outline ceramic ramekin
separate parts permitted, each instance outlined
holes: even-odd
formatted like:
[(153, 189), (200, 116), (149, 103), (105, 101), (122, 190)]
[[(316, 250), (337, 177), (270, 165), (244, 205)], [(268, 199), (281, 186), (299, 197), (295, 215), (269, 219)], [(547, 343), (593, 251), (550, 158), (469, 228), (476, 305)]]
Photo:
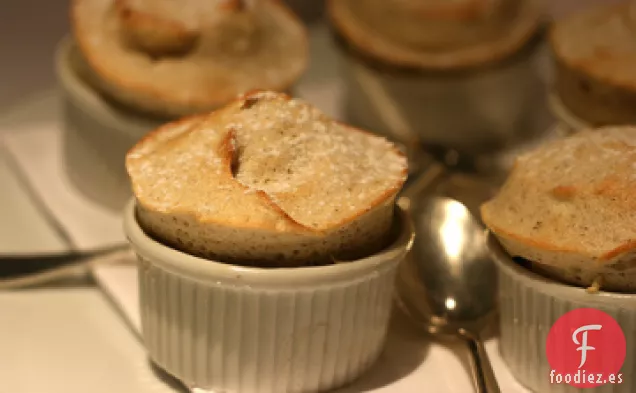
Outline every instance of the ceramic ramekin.
[(128, 179), (124, 164), (126, 152), (147, 132), (158, 127), (163, 121), (144, 117), (127, 111), (108, 101), (82, 78), (84, 63), (72, 39), (66, 38), (59, 43), (56, 54), (56, 67), (57, 77), (62, 93), (62, 117), (64, 156), (64, 162), (67, 175), (72, 185), (82, 194), (92, 201), (106, 208), (116, 211), (121, 211), (131, 196)]
[(540, 74), (539, 52), (536, 43), (529, 44), (521, 53), (501, 63), (477, 69), (454, 71), (403, 70), (371, 60), (349, 47), (344, 38), (340, 38), (342, 53), (342, 69), (346, 86), (346, 113), (349, 121), (364, 129), (372, 130), (390, 137), (401, 139), (395, 128), (409, 127), (425, 145), (458, 151), (466, 155), (476, 155), (489, 153), (518, 139), (523, 139), (544, 129), (547, 112), (545, 105), (545, 87)]
[(134, 201), (125, 209), (124, 226), (129, 240), (139, 259), (140, 302), (143, 336), (150, 358), (159, 366), (192, 388), (228, 393), (281, 393), (326, 391), (353, 381), (372, 365), (383, 349), (391, 310), (396, 269), (410, 248), (414, 237), (411, 222), (403, 211), (395, 217), (400, 230), (396, 241), (382, 252), (360, 260), (322, 267), (271, 269), (245, 268), (194, 257), (165, 246), (146, 235), (136, 221)]
[(555, 116), (561, 127), (569, 133), (573, 133), (579, 131), (594, 128), (590, 124), (571, 113), (567, 107), (564, 105), (557, 92), (551, 91), (548, 96), (549, 106), (552, 113)]
[(626, 358), (621, 372), (625, 376), (622, 384), (606, 385), (599, 388), (585, 389), (591, 393), (599, 392), (608, 393), (636, 393), (636, 342), (633, 335), (636, 330), (636, 295), (601, 292), (594, 294), (588, 293), (585, 289), (566, 285), (543, 277), (519, 265), (507, 254), (493, 235), (489, 233), (488, 244), (499, 271), (500, 333), (500, 351), (513, 376), (522, 384), (536, 393), (573, 393), (583, 391), (565, 384), (552, 384), (550, 380), (550, 367), (546, 355), (546, 342), (549, 331), (558, 318), (570, 311), (580, 308), (594, 308), (604, 311), (616, 320), (625, 334), (627, 343)]

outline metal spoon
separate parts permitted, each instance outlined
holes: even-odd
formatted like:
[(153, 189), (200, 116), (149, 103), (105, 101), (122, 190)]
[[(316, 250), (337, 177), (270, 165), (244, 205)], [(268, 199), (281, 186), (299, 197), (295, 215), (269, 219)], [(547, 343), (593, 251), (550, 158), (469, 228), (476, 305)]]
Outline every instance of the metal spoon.
[(470, 350), (473, 375), (478, 393), (501, 393), (479, 334), (493, 319), (496, 307), (496, 271), (487, 251), (485, 231), (481, 223), (475, 218), (464, 204), (455, 199), (442, 196), (428, 195), (421, 191), (425, 188), (416, 184), (406, 192), (399, 203), (410, 212), (416, 229), (416, 241), (410, 255), (401, 266), (398, 276), (397, 300), (402, 309), (417, 323), (433, 334), (450, 335), (462, 338), (466, 341)]
[(89, 252), (75, 252), (59, 255), (35, 257), (0, 257), (0, 291), (20, 289), (50, 284), (57, 281), (78, 278), (85, 278), (90, 275), (95, 267), (101, 265), (134, 264), (136, 260), (133, 252), (127, 244), (110, 247), (106, 249)]

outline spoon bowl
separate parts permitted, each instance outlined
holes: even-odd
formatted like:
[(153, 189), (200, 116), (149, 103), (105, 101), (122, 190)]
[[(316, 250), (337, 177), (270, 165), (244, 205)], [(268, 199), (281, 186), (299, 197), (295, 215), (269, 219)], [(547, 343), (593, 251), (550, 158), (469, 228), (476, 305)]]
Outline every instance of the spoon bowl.
[(474, 329), (480, 329), (495, 309), (497, 292), (493, 284), (496, 273), (496, 269), (490, 258), (486, 245), (486, 233), (482, 225), (474, 219), (470, 211), (459, 201), (445, 197), (432, 197), (411, 205), (410, 210), (418, 238), (405, 265), (409, 265), (409, 273), (425, 290), (427, 297), (418, 298), (415, 305), (420, 310), (418, 319), (424, 320), (428, 319), (432, 326), (446, 330), (455, 331), (460, 328), (465, 328), (467, 324), (476, 325)]
[[(496, 310), (497, 288), (496, 283), (497, 271), (488, 251), (486, 229), (466, 205), (454, 197), (423, 191), (429, 189), (432, 181), (428, 180), (428, 189), (415, 183), (403, 195), (399, 203), (409, 211), (415, 228), (416, 238), (413, 248), (398, 272), (397, 303), (413, 321), (433, 334), (451, 335), (464, 339), (470, 350), (475, 382), (479, 393), (496, 393), (500, 392), (481, 340), (480, 335), (493, 320)], [(472, 190), (471, 195), (482, 195), (485, 201), (489, 187), (476, 188), (474, 183), (466, 191)], [(445, 188), (458, 190), (457, 186)], [(473, 199), (474, 205), (480, 204)]]

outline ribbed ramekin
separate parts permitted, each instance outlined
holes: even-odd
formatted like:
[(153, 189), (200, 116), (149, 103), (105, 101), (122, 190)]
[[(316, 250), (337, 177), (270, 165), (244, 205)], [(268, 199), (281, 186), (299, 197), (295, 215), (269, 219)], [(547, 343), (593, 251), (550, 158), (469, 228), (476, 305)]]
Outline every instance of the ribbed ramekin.
[(158, 366), (193, 388), (226, 393), (270, 393), (317, 392), (333, 389), (356, 379), (374, 363), (384, 346), (392, 304), (396, 269), (413, 243), (413, 231), (410, 221), (402, 210), (398, 210), (399, 234), (396, 241), (382, 252), (360, 260), (330, 266), (276, 269), (245, 268), (194, 257), (163, 245), (146, 235), (136, 220), (134, 201), (125, 210), (124, 223), (126, 234), (139, 259), (140, 300), (143, 338), (150, 357)]
[(537, 393), (575, 393), (583, 390), (564, 384), (550, 384), (550, 367), (546, 354), (546, 342), (549, 331), (555, 322), (567, 312), (580, 308), (594, 308), (604, 311), (615, 319), (621, 327), (626, 337), (627, 344), (625, 361), (621, 371), (624, 376), (622, 384), (607, 385), (584, 390), (591, 393), (636, 393), (636, 341), (633, 336), (636, 331), (636, 295), (603, 292), (591, 294), (584, 289), (563, 284), (543, 277), (519, 265), (507, 254), (493, 235), (489, 233), (488, 244), (499, 271), (500, 335), (500, 352), (512, 375), (523, 385)]
[(145, 133), (161, 125), (164, 121), (145, 117), (123, 109), (107, 100), (88, 83), (84, 79), (82, 69), (87, 66), (82, 60), (74, 41), (70, 38), (65, 38), (59, 43), (56, 54), (56, 68), (57, 78), (62, 94), (62, 116), (64, 159), (65, 171), (72, 185), (83, 195), (97, 204), (113, 211), (121, 211), (131, 196), (128, 177), (124, 166), (125, 154)]

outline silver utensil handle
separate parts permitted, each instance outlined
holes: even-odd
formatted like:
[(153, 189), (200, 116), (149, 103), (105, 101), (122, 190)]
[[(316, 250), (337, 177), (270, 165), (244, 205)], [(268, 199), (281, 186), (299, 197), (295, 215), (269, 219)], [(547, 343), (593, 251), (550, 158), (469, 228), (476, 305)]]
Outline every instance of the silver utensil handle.
[(482, 340), (465, 331), (459, 331), (466, 341), (469, 349), (474, 380), (476, 385), (477, 393), (501, 393), (499, 386), (487, 354), (484, 347)]
[(95, 255), (87, 254), (86, 257), (62, 266), (14, 278), (8, 278), (0, 279), (0, 291), (21, 289), (48, 284), (60, 280), (78, 278), (82, 278), (92, 273), (92, 268), (101, 265), (134, 263), (135, 259), (134, 254), (130, 248), (127, 246), (118, 247), (106, 252)]

